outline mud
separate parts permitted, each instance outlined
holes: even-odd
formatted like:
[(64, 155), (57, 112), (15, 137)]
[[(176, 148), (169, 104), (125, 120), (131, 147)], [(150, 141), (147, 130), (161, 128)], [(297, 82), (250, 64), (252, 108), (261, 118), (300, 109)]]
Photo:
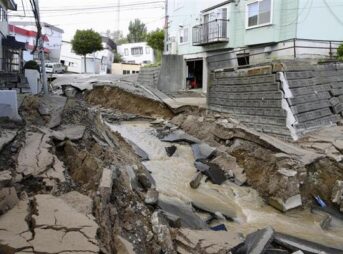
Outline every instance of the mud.
[(121, 111), (138, 115), (146, 116), (157, 117), (171, 118), (173, 115), (172, 111), (167, 108), (166, 106), (159, 102), (142, 96), (133, 94), (116, 87), (102, 86), (104, 87), (97, 87), (93, 90), (87, 93), (86, 98), (87, 102), (93, 105), (99, 105), (106, 108), (111, 108), (116, 109)]

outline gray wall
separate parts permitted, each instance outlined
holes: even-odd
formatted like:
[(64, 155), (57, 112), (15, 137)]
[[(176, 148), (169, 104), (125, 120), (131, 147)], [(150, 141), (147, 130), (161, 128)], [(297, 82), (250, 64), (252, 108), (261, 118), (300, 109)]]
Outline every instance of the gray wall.
[(176, 55), (164, 55), (162, 59), (162, 63), (159, 82), (158, 83), (158, 89), (164, 92), (173, 92), (178, 91), (184, 89), (183, 84), (185, 83), (184, 81), (185, 63), (183, 57), (184, 56)]

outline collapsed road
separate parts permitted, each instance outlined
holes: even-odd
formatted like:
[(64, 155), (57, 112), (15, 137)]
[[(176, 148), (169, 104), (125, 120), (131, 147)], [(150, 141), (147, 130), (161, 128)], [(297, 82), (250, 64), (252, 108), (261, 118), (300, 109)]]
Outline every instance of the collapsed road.
[[(314, 138), (294, 143), (282, 141), (267, 135), (255, 132), (241, 125), (226, 115), (194, 108), (185, 109), (182, 113), (174, 114), (166, 105), (137, 87), (127, 89), (122, 81), (120, 85), (110, 84), (83, 91), (76, 87), (70, 98), (56, 95), (44, 96), (25, 96), (19, 111), (24, 122), (14, 122), (2, 118), (0, 122), (0, 253), (240, 253), (343, 253), (343, 170), (342, 163), (337, 159), (341, 153), (339, 138), (321, 140), (320, 133)], [(328, 207), (321, 207), (313, 203), (313, 196), (318, 196)], [(323, 142), (332, 149), (319, 149)]]

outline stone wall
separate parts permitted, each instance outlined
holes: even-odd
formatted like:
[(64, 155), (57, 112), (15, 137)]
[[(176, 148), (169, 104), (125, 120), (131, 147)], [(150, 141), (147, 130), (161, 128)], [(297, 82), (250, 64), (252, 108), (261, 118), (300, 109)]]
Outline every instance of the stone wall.
[(214, 72), (210, 75), (210, 85), (208, 97), (209, 109), (231, 113), (233, 117), (240, 121), (247, 126), (259, 131), (284, 137), (293, 137), (293, 139), (297, 139), (307, 132), (321, 127), (335, 125), (341, 118), (340, 114), (343, 112), (343, 64), (326, 64), (320, 65), (302, 61), (289, 61), (287, 62), (277, 63), (243, 70), (227, 72), (222, 71)]
[(158, 83), (158, 88), (160, 91), (168, 93), (169, 92), (173, 92), (185, 89), (185, 79), (186, 81), (185, 72), (185, 62), (182, 55), (164, 55), (162, 58), (162, 63), (159, 82)]
[(159, 67), (142, 67), (140, 70), (140, 71), (137, 82), (141, 85), (146, 86), (146, 85), (155, 87), (156, 89), (157, 87), (161, 68)]

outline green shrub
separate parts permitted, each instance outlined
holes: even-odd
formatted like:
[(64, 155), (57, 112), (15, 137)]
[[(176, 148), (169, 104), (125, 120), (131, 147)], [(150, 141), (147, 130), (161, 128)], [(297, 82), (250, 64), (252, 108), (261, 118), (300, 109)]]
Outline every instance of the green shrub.
[(40, 70), (40, 68), (37, 62), (32, 60), (31, 60), (27, 62), (26, 62), (24, 66), (24, 69), (28, 69), (41, 71)]

